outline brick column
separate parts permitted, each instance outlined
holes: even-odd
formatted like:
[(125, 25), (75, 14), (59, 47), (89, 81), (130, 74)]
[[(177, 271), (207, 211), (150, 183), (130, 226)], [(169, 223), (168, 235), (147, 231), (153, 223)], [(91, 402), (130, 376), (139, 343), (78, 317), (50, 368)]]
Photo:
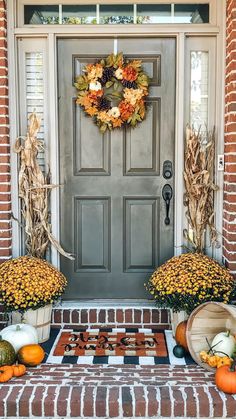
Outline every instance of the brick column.
[(224, 149), (225, 155), (224, 192), (223, 235), (223, 253), (226, 266), (236, 275), (236, 0), (227, 0), (227, 7), (226, 52), (226, 80), (225, 97), (226, 101), (225, 110), (225, 145)]
[[(8, 72), (7, 49), (7, 26), (6, 5), (6, 1), (0, 0), (0, 263), (11, 257), (12, 232), (11, 227), (11, 196), (10, 173), (10, 151), (9, 128), (8, 96)], [(2, 306), (0, 306), (0, 329), (4, 324), (4, 317), (2, 313)]]
[(1, 262), (11, 257), (11, 197), (10, 174), (10, 152), (9, 133), (8, 98), (8, 73), (7, 64), (8, 66), (7, 57), (7, 28), (6, 5), (6, 1), (0, 1), (0, 262)]

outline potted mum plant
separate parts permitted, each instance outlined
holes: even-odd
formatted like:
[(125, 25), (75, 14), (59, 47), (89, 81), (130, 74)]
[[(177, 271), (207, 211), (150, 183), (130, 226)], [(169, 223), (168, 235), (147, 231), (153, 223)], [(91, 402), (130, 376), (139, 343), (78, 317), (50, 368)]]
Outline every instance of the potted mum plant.
[(11, 312), (12, 322), (14, 324), (24, 322), (30, 324), (36, 328), (40, 342), (46, 341), (49, 337), (50, 331), (52, 304), (59, 299), (68, 283), (64, 275), (46, 261), (42, 259), (29, 256), (24, 256), (9, 260), (0, 265), (0, 301), (4, 306), (6, 312)]
[(36, 327), (40, 343), (49, 339), (52, 303), (58, 299), (64, 291), (67, 282), (65, 277), (44, 259), (48, 248), (50, 244), (65, 257), (73, 259), (72, 255), (66, 252), (52, 234), (50, 220), (50, 191), (57, 186), (50, 183), (50, 170), (45, 176), (38, 162), (38, 153), (44, 149), (42, 141), (37, 138), (41, 122), (38, 116), (33, 112), (29, 117), (29, 124), (26, 137), (18, 137), (13, 150), (19, 155), (19, 194), (22, 218), (21, 223), (24, 228), (25, 250), (26, 256), (7, 261), (0, 266), (0, 300), (3, 304), (6, 312), (12, 312), (11, 319), (13, 324), (24, 322)]
[[(214, 301), (229, 303), (236, 297), (236, 285), (233, 277), (227, 269), (211, 258), (205, 255), (198, 253), (187, 253), (172, 258), (162, 265), (153, 273), (147, 284), (147, 288), (155, 300), (159, 307), (169, 308), (174, 312), (179, 312), (184, 311), (187, 316), (199, 305), (205, 302)], [(173, 324), (175, 319), (172, 318), (173, 333), (177, 324)], [(182, 320), (178, 319), (178, 322)]]

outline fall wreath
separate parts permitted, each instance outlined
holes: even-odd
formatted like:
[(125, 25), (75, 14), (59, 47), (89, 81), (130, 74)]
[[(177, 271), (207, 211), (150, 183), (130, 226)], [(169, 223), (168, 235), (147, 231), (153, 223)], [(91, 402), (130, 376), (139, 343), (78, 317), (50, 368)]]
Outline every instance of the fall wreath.
[(92, 117), (103, 134), (107, 129), (111, 130), (115, 128), (125, 126), (123, 125), (134, 127), (145, 118), (146, 110), (145, 98), (148, 94), (148, 77), (142, 68), (142, 62), (138, 60), (129, 61), (124, 59), (123, 54), (112, 54), (96, 63), (86, 65), (83, 71), (85, 73), (77, 77), (75, 85), (78, 91), (77, 103), (84, 109), (85, 113)]

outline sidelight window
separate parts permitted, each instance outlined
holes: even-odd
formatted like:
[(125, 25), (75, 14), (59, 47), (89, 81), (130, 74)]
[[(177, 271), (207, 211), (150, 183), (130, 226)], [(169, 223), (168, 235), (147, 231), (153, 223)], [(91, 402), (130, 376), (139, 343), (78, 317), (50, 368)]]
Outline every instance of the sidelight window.
[[(20, 131), (21, 135), (26, 135), (28, 120), (30, 114), (35, 111), (39, 117), (41, 121), (40, 129), (37, 136), (42, 143), (47, 142), (47, 100), (46, 93), (47, 89), (46, 82), (46, 41), (43, 39), (38, 39), (33, 42), (29, 39), (23, 39), (19, 41), (19, 54), (18, 58), (19, 68), (19, 77), (21, 82), (19, 84), (19, 97), (20, 105), (19, 109), (20, 117)], [(44, 148), (42, 147), (38, 154), (38, 161), (42, 169), (44, 170), (45, 161)]]
[(187, 4), (171, 3), (163, 3), (159, 4), (142, 2), (137, 4), (95, 4), (74, 4), (40, 5), (24, 4), (24, 24), (28, 25), (71, 24), (77, 25), (84, 24), (158, 24), (164, 23), (167, 24), (171, 23), (200, 24), (210, 23), (210, 8), (209, 3), (191, 3)]
[(200, 127), (206, 127), (208, 123), (208, 89), (209, 85), (208, 80), (208, 70), (209, 66), (208, 61), (208, 52), (202, 51), (191, 51), (191, 70), (190, 93), (190, 119), (191, 125), (198, 129)]
[(204, 131), (215, 125), (215, 101), (216, 97), (215, 76), (216, 61), (215, 42), (215, 38), (211, 37), (203, 37), (193, 38), (188, 37), (186, 44), (185, 69), (185, 88), (187, 100), (185, 102), (185, 117), (186, 123), (190, 123), (196, 130), (200, 129)]

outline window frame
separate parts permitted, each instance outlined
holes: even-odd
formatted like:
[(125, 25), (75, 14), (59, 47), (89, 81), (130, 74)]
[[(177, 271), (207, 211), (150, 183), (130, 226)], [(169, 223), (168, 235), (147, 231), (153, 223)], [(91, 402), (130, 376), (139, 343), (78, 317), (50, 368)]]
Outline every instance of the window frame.
[[(27, 27), (38, 27), (42, 26), (41, 24), (37, 25), (24, 24), (24, 5), (58, 5), (78, 5), (78, 0), (70, 0), (68, 4), (68, 0), (34, 0), (18, 0), (17, 5), (17, 19), (16, 24), (18, 28)], [(200, 23), (196, 24), (188, 23), (181, 23), (181, 25), (188, 26), (198, 26), (202, 25), (204, 26), (215, 25), (217, 17), (216, 14), (217, 9), (216, 4), (217, 0), (200, 0), (196, 1), (192, 0), (151, 0), (147, 3), (149, 4), (202, 4), (209, 3), (209, 23)], [(88, 5), (128, 5), (142, 4), (146, 2), (143, 0), (134, 0), (136, 1), (124, 0), (121, 1), (117, 0), (86, 0), (85, 4)], [(167, 24), (163, 23), (157, 23), (155, 24), (147, 24), (150, 25), (157, 25), (163, 26)], [(52, 25), (42, 25), (45, 26), (61, 26), (61, 24), (54, 24)], [(168, 23), (168, 25), (176, 26), (176, 23)], [(78, 27), (78, 25), (70, 24), (69, 26), (74, 26)], [(133, 23), (129, 25), (137, 25), (139, 24)], [(104, 26), (98, 22), (97, 25)], [(79, 3), (83, 6), (83, 1)], [(129, 24), (125, 24), (126, 28)], [(68, 25), (62, 25), (67, 27)]]

